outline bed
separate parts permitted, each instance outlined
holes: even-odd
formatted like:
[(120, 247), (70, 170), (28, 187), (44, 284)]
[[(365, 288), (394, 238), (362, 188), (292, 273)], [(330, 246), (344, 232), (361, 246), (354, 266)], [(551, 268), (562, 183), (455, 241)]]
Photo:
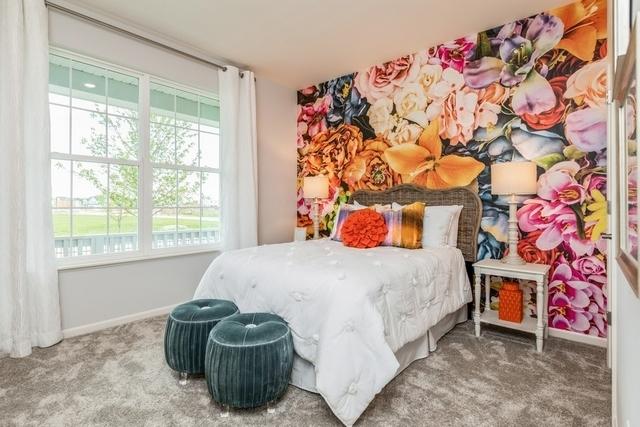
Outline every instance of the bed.
[(346, 425), (352, 425), (382, 388), (412, 362), (428, 356), (436, 347), (437, 341), (458, 323), (467, 320), (467, 305), (471, 300), (471, 289), (464, 262), (476, 261), (477, 239), (481, 216), (481, 202), (476, 194), (465, 188), (430, 190), (404, 183), (385, 191), (355, 191), (350, 200), (365, 205), (396, 203), (406, 204), (421, 200), (428, 205), (463, 205), (459, 223), (457, 248), (449, 247), (414, 249), (379, 247), (364, 250), (345, 247), (341, 243), (327, 239), (262, 246), (223, 253), (213, 261), (204, 275), (193, 298), (222, 298), (234, 301), (242, 312), (260, 311), (276, 313), (289, 322), (294, 338), (295, 357), (291, 383), (300, 388), (321, 394), (335, 415)]

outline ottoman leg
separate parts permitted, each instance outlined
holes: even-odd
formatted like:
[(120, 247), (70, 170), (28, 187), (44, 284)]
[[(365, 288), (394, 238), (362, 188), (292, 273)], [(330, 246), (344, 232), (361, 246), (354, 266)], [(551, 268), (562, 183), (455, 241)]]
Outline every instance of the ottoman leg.
[(230, 409), (229, 405), (227, 405), (223, 404), (222, 406), (221, 404), (221, 410), (220, 417), (223, 418), (229, 418), (230, 416)]
[(222, 404), (213, 399), (211, 399), (211, 405), (214, 412), (214, 413), (219, 411), (219, 417), (222, 418), (229, 418), (230, 416), (230, 406), (225, 404)]
[(180, 372), (179, 375), (179, 384), (182, 386), (186, 386), (188, 382), (188, 373), (186, 372)]
[(272, 415), (276, 413), (276, 406), (277, 402), (275, 401), (269, 401), (267, 404), (267, 414)]

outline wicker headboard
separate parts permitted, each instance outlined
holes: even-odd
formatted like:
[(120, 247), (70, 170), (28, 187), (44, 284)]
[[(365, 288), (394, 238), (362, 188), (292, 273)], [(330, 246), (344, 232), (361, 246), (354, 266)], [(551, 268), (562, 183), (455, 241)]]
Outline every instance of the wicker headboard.
[(478, 195), (466, 188), (461, 187), (443, 190), (431, 190), (411, 184), (401, 184), (386, 190), (381, 191), (357, 190), (351, 195), (350, 202), (356, 201), (362, 205), (387, 204), (394, 202), (401, 204), (408, 204), (418, 201), (424, 202), (428, 205), (462, 205), (463, 207), (459, 221), (458, 240), (458, 246), (467, 262), (475, 262), (477, 257), (478, 234), (482, 215), (482, 204)]

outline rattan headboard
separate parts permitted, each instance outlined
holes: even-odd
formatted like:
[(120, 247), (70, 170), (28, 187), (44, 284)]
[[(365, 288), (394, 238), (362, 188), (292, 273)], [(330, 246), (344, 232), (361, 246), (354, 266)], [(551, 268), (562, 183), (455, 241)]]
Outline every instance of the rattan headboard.
[(409, 204), (419, 200), (429, 205), (462, 205), (463, 207), (459, 221), (458, 240), (458, 246), (467, 262), (475, 262), (477, 257), (478, 234), (482, 215), (482, 204), (478, 195), (466, 188), (461, 187), (443, 190), (431, 190), (411, 184), (400, 184), (385, 191), (357, 190), (351, 195), (350, 202), (356, 201), (362, 205), (387, 204), (394, 202), (401, 204)]

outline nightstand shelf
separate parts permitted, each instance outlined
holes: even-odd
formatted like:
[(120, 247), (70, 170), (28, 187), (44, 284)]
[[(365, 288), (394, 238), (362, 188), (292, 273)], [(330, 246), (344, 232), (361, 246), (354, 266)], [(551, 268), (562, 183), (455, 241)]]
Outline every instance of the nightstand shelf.
[[(525, 332), (536, 334), (536, 349), (540, 352), (543, 348), (544, 339), (548, 335), (547, 318), (547, 283), (550, 266), (539, 264), (514, 265), (503, 263), (499, 260), (487, 259), (474, 263), (475, 289), (475, 308), (474, 312), (475, 334), (479, 338), (482, 323), (490, 324)], [(535, 281), (537, 297), (536, 302), (537, 318), (525, 317), (521, 323), (499, 320), (497, 311), (490, 310), (490, 276)], [(481, 286), (481, 276), (485, 274), (485, 312), (480, 312)]]
[(518, 323), (509, 321), (500, 320), (498, 317), (498, 312), (495, 310), (484, 309), (486, 310), (480, 315), (480, 322), (495, 325), (516, 330), (535, 334), (537, 325), (537, 319), (529, 317), (524, 317), (522, 322)]

